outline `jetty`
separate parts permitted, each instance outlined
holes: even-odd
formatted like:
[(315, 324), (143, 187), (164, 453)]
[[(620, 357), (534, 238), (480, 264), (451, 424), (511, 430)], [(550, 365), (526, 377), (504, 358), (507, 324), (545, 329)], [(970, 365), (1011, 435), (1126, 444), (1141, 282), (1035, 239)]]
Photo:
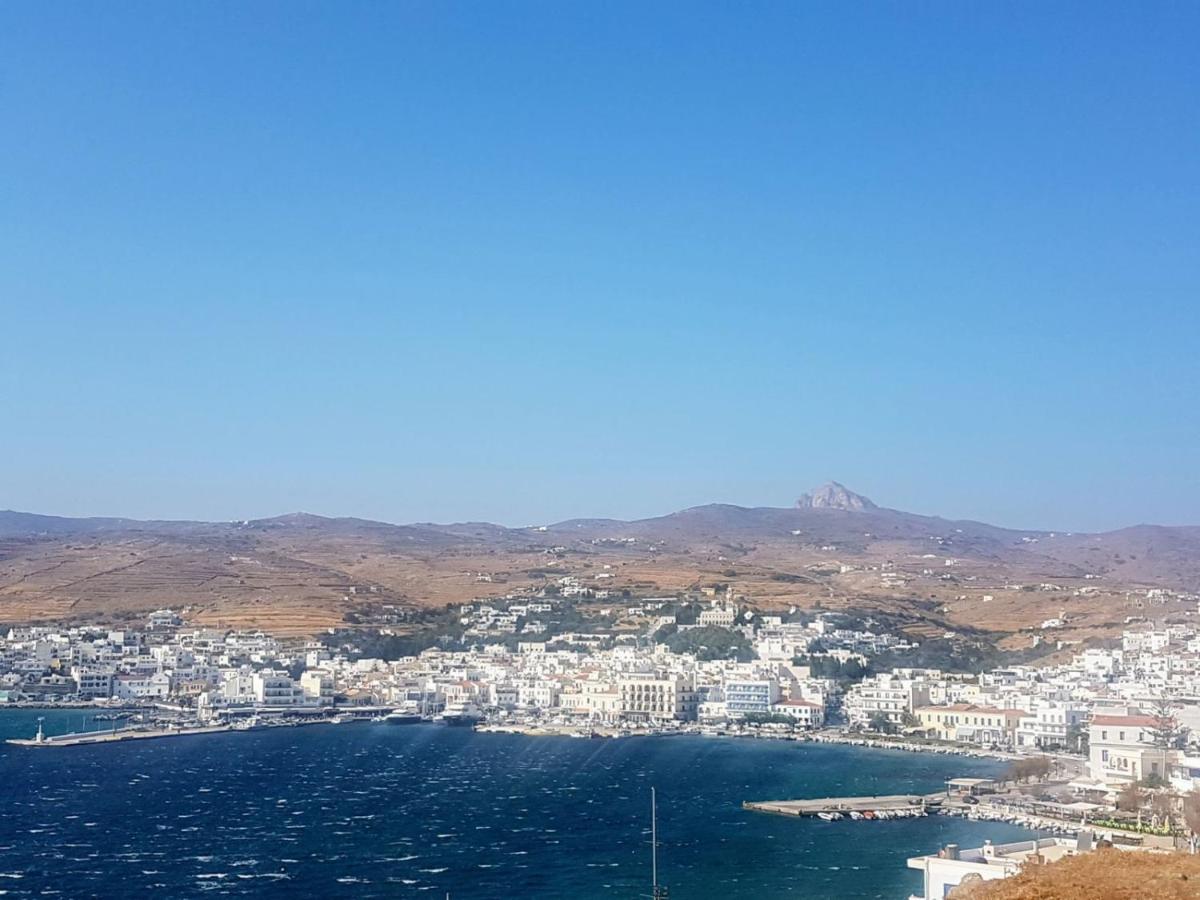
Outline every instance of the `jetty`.
[(839, 818), (843, 817), (873, 819), (923, 815), (940, 806), (947, 796), (944, 792), (925, 795), (914, 794), (861, 797), (837, 797), (794, 800), (743, 801), (743, 808), (752, 811), (785, 816), (804, 817)]
[(44, 735), (40, 720), (36, 736), (28, 739), (16, 738), (7, 739), (6, 743), (13, 745), (38, 748), (76, 746), (91, 744), (100, 744), (191, 735), (228, 732), (235, 729), (228, 725), (175, 727), (175, 726), (115, 729), (110, 731), (79, 732), (52, 736)]

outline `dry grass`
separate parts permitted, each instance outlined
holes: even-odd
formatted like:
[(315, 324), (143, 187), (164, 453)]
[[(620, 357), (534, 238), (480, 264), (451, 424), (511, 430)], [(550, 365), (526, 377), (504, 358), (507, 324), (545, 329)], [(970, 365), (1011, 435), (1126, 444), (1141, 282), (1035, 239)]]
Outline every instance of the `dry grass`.
[[(1084, 582), (1032, 567), (1026, 557), (965, 559), (953, 569), (956, 581), (943, 581), (941, 559), (927, 560), (928, 538), (880, 541), (859, 547), (844, 534), (846, 545), (829, 551), (820, 544), (802, 544), (786, 530), (720, 539), (669, 533), (653, 553), (644, 541), (634, 546), (615, 546), (557, 534), (428, 535), (406, 528), (347, 527), (327, 522), (322, 526), (242, 529), (218, 525), (158, 533), (145, 529), (126, 534), (0, 540), (0, 623), (61, 620), (90, 621), (135, 618), (161, 606), (189, 607), (194, 621), (307, 635), (341, 623), (346, 613), (368, 603), (408, 607), (436, 607), (515, 592), (530, 593), (566, 574), (594, 587), (652, 597), (723, 583), (767, 611), (820, 606), (833, 610), (851, 607), (900, 615), (910, 620), (913, 636), (929, 638), (967, 627), (1005, 632), (1027, 629), (1008, 638), (1008, 648), (1028, 647), (1041, 622), (1065, 609), (1073, 626), (1041, 636), (1072, 640), (1118, 634), (1130, 609), (1116, 583), (1094, 596), (1004, 590), (1005, 583), (1063, 582), (1071, 589)], [(885, 562), (906, 573), (906, 584), (883, 586), (879, 569)], [(479, 572), (495, 577), (491, 582), (477, 581)], [(840, 572), (840, 563), (852, 563), (853, 571)], [(562, 544), (567, 549), (550, 553), (546, 548)]]
[(1200, 897), (1200, 856), (1177, 853), (1170, 854), (1102, 849), (1093, 853), (1075, 856), (1043, 866), (1028, 866), (1013, 878), (961, 886), (949, 895), (954, 900), (1193, 900)]

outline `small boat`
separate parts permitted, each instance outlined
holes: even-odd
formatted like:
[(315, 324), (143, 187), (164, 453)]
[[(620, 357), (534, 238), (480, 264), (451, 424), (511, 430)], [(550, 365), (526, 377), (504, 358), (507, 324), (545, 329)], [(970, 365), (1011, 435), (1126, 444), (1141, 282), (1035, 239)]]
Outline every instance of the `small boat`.
[(417, 712), (400, 708), (396, 708), (381, 718), (386, 724), (397, 725), (401, 725), (416, 724), (422, 722), (422, 716)]
[(457, 703), (448, 706), (436, 719), (441, 724), (456, 726), (473, 726), (483, 718), (475, 704), (467, 703)]

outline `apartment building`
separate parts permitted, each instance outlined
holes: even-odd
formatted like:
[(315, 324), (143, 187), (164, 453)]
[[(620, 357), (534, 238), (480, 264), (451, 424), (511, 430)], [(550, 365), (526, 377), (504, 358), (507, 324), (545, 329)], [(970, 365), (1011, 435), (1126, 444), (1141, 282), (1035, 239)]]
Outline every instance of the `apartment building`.
[(930, 706), (920, 707), (915, 710), (922, 732), (937, 739), (987, 745), (1013, 745), (1019, 721), (1028, 714), (1021, 710), (963, 704), (955, 704), (947, 706)]
[(885, 673), (866, 679), (855, 685), (846, 693), (842, 708), (851, 727), (865, 727), (876, 714), (882, 714), (895, 724), (900, 725), (906, 713), (911, 714), (917, 707), (929, 704), (931, 687), (926, 681), (896, 675), (892, 673)]
[(1093, 716), (1089, 728), (1089, 773), (1091, 777), (1106, 784), (1112, 789), (1117, 789), (1131, 782), (1142, 780), (1152, 775), (1167, 778), (1178, 754), (1172, 750), (1154, 747), (1154, 732), (1159, 720), (1136, 710), (1127, 710), (1119, 713), (1098, 713)]
[(779, 700), (772, 709), (773, 713), (787, 716), (798, 726), (809, 729), (819, 728), (823, 726), (825, 710), (824, 705), (800, 699)]
[(105, 699), (112, 695), (113, 672), (109, 671), (102, 671), (76, 668), (72, 670), (72, 676), (76, 684), (76, 691), (80, 699)]
[(1088, 712), (1082, 705), (1049, 702), (1040, 705), (1029, 714), (1019, 720), (1016, 733), (1015, 747), (1022, 748), (1052, 749), (1067, 747), (1069, 734), (1075, 729), (1083, 727), (1087, 724)]
[(769, 679), (756, 680), (738, 679), (730, 679), (725, 682), (723, 691), (726, 705), (726, 714), (731, 718), (741, 718), (749, 714), (768, 714), (780, 696), (780, 689), (777, 681)]
[[(690, 718), (684, 680), (680, 677), (661, 678), (651, 675), (635, 675), (619, 679), (618, 689), (622, 717), (632, 721), (663, 721)], [(690, 712), (694, 717), (694, 692), (692, 692), (692, 708)]]

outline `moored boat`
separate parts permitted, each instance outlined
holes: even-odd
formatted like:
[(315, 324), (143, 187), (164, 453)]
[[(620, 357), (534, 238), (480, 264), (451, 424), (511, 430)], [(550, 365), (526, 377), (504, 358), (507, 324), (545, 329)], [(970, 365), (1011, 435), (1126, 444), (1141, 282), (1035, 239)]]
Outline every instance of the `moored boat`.
[(472, 726), (476, 724), (482, 719), (482, 715), (477, 707), (471, 703), (456, 703), (447, 706), (444, 710), (435, 720), (441, 724), (459, 726)]
[(415, 711), (402, 708), (396, 708), (381, 718), (386, 724), (397, 725), (401, 725), (416, 724), (422, 722), (422, 716)]

